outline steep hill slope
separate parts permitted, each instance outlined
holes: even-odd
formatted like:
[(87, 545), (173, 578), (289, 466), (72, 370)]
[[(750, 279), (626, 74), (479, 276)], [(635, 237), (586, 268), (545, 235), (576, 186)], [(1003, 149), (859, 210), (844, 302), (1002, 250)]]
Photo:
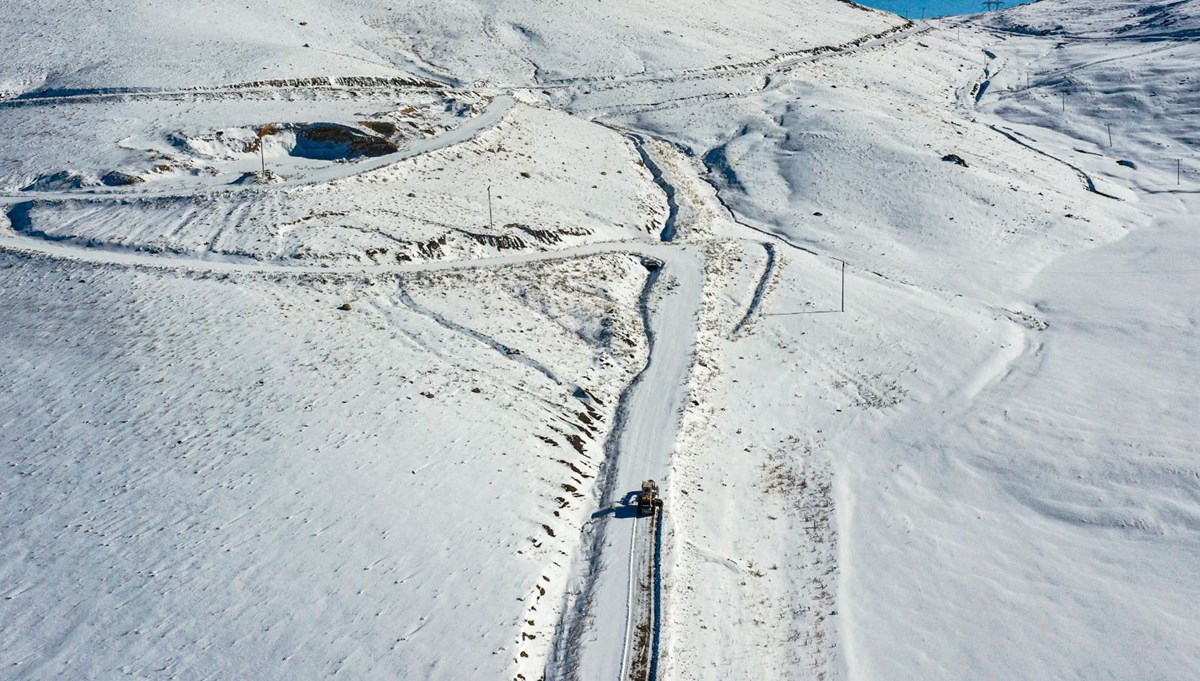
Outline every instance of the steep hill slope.
[[(0, 301), (0, 567), (0, 668), (10, 677), (628, 679), (826, 679), (1197, 678), (1200, 504), (1197, 276), (1196, 0), (1155, 4), (1050, 0), (998, 14), (917, 24), (834, 0), (750, 3), (317, 2), (128, 4), (91, 0), (16, 1), (0, 11)], [(666, 503), (657, 562), (649, 559), (648, 525), (629, 505), (644, 477), (658, 478)]]
[(363, 0), (341, 2), (268, 0), (249, 4), (224, 0), (130, 5), (109, 0), (16, 0), (5, 5), (5, 43), (0, 49), (0, 95), (30, 91), (133, 87), (192, 87), (271, 79), (358, 75), (383, 76), (410, 73), (461, 83), (532, 85), (558, 78), (626, 75), (675, 68), (702, 67), (766, 57), (775, 52), (836, 43), (900, 23), (898, 17), (832, 1), (725, 3), (640, 2), (633, 0), (600, 3), (530, 2), (523, 0), (452, 0), (448, 2)]

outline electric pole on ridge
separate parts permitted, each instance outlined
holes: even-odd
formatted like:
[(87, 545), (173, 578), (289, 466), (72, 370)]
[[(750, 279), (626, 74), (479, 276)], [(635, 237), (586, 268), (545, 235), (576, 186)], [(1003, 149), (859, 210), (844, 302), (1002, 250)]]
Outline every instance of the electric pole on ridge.
[(843, 259), (841, 262), (841, 302), (840, 311), (844, 313), (845, 311), (845, 272), (846, 264)]

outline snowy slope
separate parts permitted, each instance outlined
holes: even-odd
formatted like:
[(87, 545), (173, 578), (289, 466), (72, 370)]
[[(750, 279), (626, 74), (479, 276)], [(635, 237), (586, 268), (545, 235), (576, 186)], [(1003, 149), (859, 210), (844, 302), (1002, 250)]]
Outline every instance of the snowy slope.
[[(1121, 30), (1110, 45), (997, 35), (958, 22), (887, 51), (822, 62), (762, 96), (636, 114), (638, 123), (685, 144), (706, 167), (723, 200), (747, 226), (777, 236), (785, 257), (763, 309), (749, 337), (733, 333), (749, 303), (713, 302), (714, 344), (726, 348), (696, 384), (711, 393), (711, 406), (701, 406), (673, 474), (678, 583), (674, 668), (684, 678), (1192, 678), (1196, 674), (1193, 564), (1198, 554), (1196, 388), (1195, 245), (1184, 236), (1194, 214), (1196, 139), (1190, 120), (1195, 44), (1150, 35), (1133, 45)], [(747, 246), (729, 262), (733, 301), (765, 263)], [(824, 314), (839, 309), (838, 265), (831, 257), (850, 261), (846, 315)], [(1126, 26), (1126, 7), (1108, 7), (1105, 19), (1089, 15), (1087, 26)], [(1064, 72), (1073, 78), (1065, 117), (1052, 105)], [(1077, 7), (1063, 3), (1050, 18), (1065, 24)], [(1183, 186), (1176, 187), (1174, 158), (1184, 158)], [(940, 160), (949, 152), (964, 158), (967, 168)], [(1019, 12), (1039, 16), (1041, 3)]]
[[(226, 157), (196, 161), (197, 154), (176, 150), (146, 154), (120, 168), (146, 180), (123, 186), (48, 187), (40, 180), (11, 195), (10, 219), (19, 233), (119, 249), (148, 250), (194, 256), (333, 263), (347, 262), (386, 263), (480, 257), (506, 252), (561, 248), (579, 243), (656, 236), (665, 218), (665, 204), (630, 144), (616, 133), (554, 111), (517, 104), (507, 97), (496, 97), (470, 116), (383, 156), (345, 162), (303, 159), (277, 149), (268, 161), (277, 181), (267, 184), (241, 181), (260, 164), (258, 149), (230, 151)], [(61, 146), (54, 158), (43, 152), (41, 160), (55, 170), (36, 173), (36, 177), (99, 176), (107, 166), (99, 153), (91, 159), (72, 155), (70, 146)], [(144, 125), (170, 125), (151, 114)], [(35, 172), (32, 167), (13, 184), (20, 186)], [(154, 171), (161, 164), (182, 170)], [(571, 166), (562, 161), (562, 153), (570, 154)]]
[(0, 28), (0, 395), (0, 667), (12, 678), (513, 678), (643, 678), (630, 643), (647, 640), (644, 529), (621, 503), (646, 476), (658, 479), (666, 499), (659, 679), (1191, 679), (1199, 676), (1196, 558), (1200, 558), (1196, 225), (1200, 160), (1195, 124), (1198, 3), (1042, 2), (991, 15), (916, 24), (835, 0), (751, 3), (291, 2), (127, 6), (98, 0), (16, 1)]
[(1200, 30), (1200, 9), (1191, 0), (1168, 0), (1161, 2), (1121, 2), (1116, 0), (1083, 7), (1063, 0), (1043, 0), (1036, 6), (1022, 6), (991, 15), (977, 17), (979, 25), (1016, 34), (1030, 34), (1060, 39), (1097, 40), (1107, 43), (1127, 41), (1144, 42), (1194, 40)]
[(414, 74), (459, 83), (484, 82), (523, 85), (564, 77), (624, 75), (673, 68), (700, 67), (769, 56), (771, 52), (835, 43), (901, 22), (896, 16), (823, 0), (788, 3), (760, 1), (733, 8), (723, 3), (645, 3), (632, 0), (599, 3), (529, 2), (522, 0), (453, 0), (449, 2), (354, 0), (332, 3), (315, 0), (270, 0), (248, 4), (219, 0), (166, 4), (122, 4), (107, 0), (15, 0), (5, 6), (5, 44), (0, 50), (0, 91), (15, 94), (37, 90), (81, 90), (117, 88), (207, 86), (269, 79)]
[[(2, 484), (4, 667), (16, 677), (105, 678), (117, 673), (190, 677), (447, 677), (496, 678), (506, 674), (525, 633), (543, 636), (553, 622), (537, 612), (562, 583), (563, 556), (587, 511), (562, 485), (584, 486), (601, 453), (591, 434), (611, 416), (612, 387), (628, 380), (644, 353), (635, 303), (645, 271), (635, 259), (618, 256), (493, 272), (376, 277), (182, 273), (5, 256), (3, 404), (6, 450)], [(538, 339), (535, 356), (568, 379), (562, 385), (435, 316), (447, 303), (455, 320), (516, 347), (529, 347), (526, 331)], [(569, 393), (573, 384), (585, 384), (598, 399), (594, 411)]]

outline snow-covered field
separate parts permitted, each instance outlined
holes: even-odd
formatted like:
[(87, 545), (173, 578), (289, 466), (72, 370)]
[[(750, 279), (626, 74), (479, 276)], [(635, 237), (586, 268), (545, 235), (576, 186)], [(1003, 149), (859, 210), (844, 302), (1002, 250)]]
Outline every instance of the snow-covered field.
[(128, 7), (98, 0), (16, 1), (0, 13), (0, 299), (0, 678), (644, 678), (649, 598), (641, 580), (648, 524), (624, 505), (643, 478), (657, 478), (666, 497), (659, 679), (1200, 679), (1200, 571), (1200, 330), (1198, 251), (1200, 2), (1043, 1), (1001, 13), (913, 24), (841, 1), (563, 5), (512, 1), (228, 3)]

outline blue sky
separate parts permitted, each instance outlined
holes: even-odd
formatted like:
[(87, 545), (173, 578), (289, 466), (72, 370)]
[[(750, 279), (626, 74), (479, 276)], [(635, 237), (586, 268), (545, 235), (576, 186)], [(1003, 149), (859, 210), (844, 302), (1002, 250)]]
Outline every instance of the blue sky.
[[(855, 0), (861, 4), (897, 13), (910, 18), (920, 19), (923, 11), (925, 18), (940, 16), (974, 13), (984, 11), (982, 0)], [(1012, 0), (1003, 3), (1002, 7), (1009, 7), (1019, 4), (1024, 4), (1032, 0), (1024, 0), (1020, 2)]]

